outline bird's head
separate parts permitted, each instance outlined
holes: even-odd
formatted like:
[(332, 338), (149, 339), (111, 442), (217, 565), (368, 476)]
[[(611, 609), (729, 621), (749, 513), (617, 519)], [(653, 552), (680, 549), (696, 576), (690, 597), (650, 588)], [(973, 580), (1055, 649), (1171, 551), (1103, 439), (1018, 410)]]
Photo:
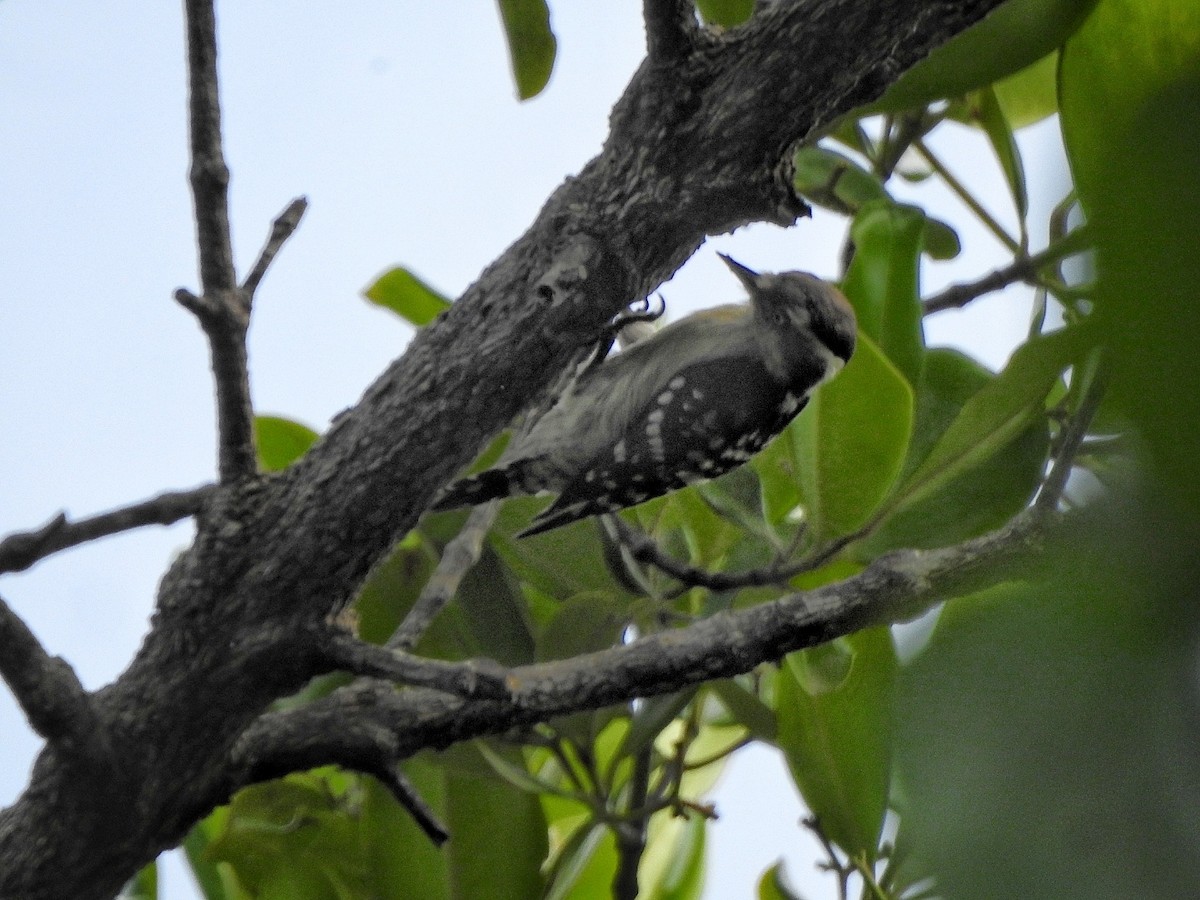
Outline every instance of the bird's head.
[(758, 273), (725, 255), (719, 254), (748, 291), (754, 313), (772, 332), (781, 336), (785, 345), (811, 345), (808, 339), (814, 340), (836, 359), (831, 375), (849, 360), (854, 351), (856, 336), (856, 320), (854, 312), (845, 296), (833, 285), (811, 274), (797, 271), (778, 273)]

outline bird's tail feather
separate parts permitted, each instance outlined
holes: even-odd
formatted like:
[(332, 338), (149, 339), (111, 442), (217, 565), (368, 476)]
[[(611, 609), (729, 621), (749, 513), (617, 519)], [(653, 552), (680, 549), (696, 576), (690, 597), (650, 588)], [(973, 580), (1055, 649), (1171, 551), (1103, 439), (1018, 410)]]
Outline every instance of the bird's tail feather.
[(513, 493), (516, 486), (513, 472), (508, 468), (486, 470), (476, 475), (466, 477), (452, 483), (442, 490), (430, 506), (431, 510), (445, 510), (481, 504), (491, 500), (506, 497)]

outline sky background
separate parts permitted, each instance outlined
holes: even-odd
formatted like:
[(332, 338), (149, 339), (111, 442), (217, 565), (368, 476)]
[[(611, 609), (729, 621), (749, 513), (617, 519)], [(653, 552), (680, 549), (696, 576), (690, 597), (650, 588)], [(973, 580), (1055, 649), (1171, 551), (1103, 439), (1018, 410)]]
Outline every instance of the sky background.
[[(408, 266), (446, 294), (456, 296), (527, 227), (550, 192), (600, 150), (610, 111), (644, 52), (639, 1), (551, 4), (560, 57), (548, 89), (530, 102), (517, 102), (495, 3), (348, 2), (332, 5), (263, 0), (218, 6), (226, 156), (232, 170), (231, 203), (236, 259), (243, 274), (262, 245), (274, 216), (296, 195), (309, 197), (309, 213), (258, 291), (250, 340), (252, 389), (258, 412), (285, 415), (322, 430), (402, 350), (412, 333), (401, 321), (363, 301), (361, 291), (393, 264)], [(180, 4), (6, 0), (0, 4), (0, 456), (0, 534), (37, 527), (61, 509), (78, 517), (213, 479), (214, 430), (207, 348), (195, 320), (170, 298), (177, 287), (198, 288), (188, 184), (183, 28)], [(157, 579), (192, 533), (185, 523), (116, 536), (45, 560), (30, 571), (0, 579), (0, 593), (52, 652), (69, 660), (89, 689), (108, 683), (125, 668), (147, 627)], [(710, 830), (708, 898), (751, 897), (759, 874), (781, 856), (808, 896), (833, 897), (833, 880), (811, 870), (816, 847), (796, 825), (804, 812), (775, 752), (758, 748), (738, 755), (715, 793), (720, 819)], [(662, 291), (671, 317), (739, 297), (739, 287), (714, 254), (719, 249), (758, 269), (801, 268), (834, 277), (844, 222), (820, 213), (788, 230), (756, 225), (708, 242)], [(928, 342), (962, 347), (996, 369), (1028, 329), (1029, 292), (1015, 288), (927, 322)], [(1004, 261), (998, 245), (940, 189), (916, 188), (911, 196), (960, 228), (966, 252), (956, 261), (924, 267), (925, 291), (977, 276)], [(1011, 226), (1014, 220), (995, 161), (982, 138), (956, 126), (934, 142), (954, 171), (982, 189), (992, 213)], [(1065, 164), (1052, 120), (1020, 136), (1030, 170), (1031, 221), (1038, 222), (1063, 193)], [(19, 796), (39, 746), (9, 694), (0, 690), (0, 806)], [(161, 897), (186, 900), (198, 895), (177, 862), (164, 867)]]

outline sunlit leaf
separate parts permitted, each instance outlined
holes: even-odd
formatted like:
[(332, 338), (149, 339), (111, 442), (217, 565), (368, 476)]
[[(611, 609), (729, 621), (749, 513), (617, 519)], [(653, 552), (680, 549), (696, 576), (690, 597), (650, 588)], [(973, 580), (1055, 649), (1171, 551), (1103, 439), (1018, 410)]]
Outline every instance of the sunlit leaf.
[(734, 27), (748, 20), (753, 13), (755, 0), (696, 0), (696, 6), (705, 22), (728, 28)]
[(423, 327), (431, 322), (441, 313), (449, 308), (450, 300), (406, 268), (396, 267), (382, 275), (363, 292), (370, 301), (397, 314), (414, 326)]
[(800, 894), (793, 892), (786, 879), (782, 860), (764, 872), (758, 883), (757, 894), (758, 900), (801, 900)]
[(1058, 111), (1057, 87), (1058, 53), (1054, 52), (1044, 57), (1032, 65), (992, 85), (1002, 112), (1015, 130), (1036, 123)]
[(306, 425), (283, 417), (259, 415), (254, 418), (254, 425), (256, 444), (260, 468), (265, 472), (274, 472), (283, 470), (300, 458), (320, 436)]
[(511, 64), (520, 100), (529, 99), (541, 92), (548, 82), (554, 66), (557, 44), (550, 23), (549, 7), (544, 0), (497, 0), (506, 34)]

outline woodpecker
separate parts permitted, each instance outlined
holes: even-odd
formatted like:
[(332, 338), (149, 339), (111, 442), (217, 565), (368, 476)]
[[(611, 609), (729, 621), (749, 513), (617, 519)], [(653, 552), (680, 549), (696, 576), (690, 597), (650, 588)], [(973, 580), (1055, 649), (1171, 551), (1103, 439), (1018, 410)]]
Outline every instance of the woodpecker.
[(452, 483), (434, 500), (433, 509), (448, 509), (515, 495), (555, 492), (559, 497), (518, 536), (532, 535), (590, 516), (634, 505), (698, 481), (714, 478), (751, 459), (801, 411), (816, 387), (833, 377), (852, 356), (856, 335), (856, 317), (844, 296), (828, 282), (799, 271), (761, 275), (723, 254), (722, 258), (747, 290), (751, 303), (724, 305), (689, 315), (622, 351), (592, 365), (584, 366), (531, 428), (512, 442), (494, 468)]

